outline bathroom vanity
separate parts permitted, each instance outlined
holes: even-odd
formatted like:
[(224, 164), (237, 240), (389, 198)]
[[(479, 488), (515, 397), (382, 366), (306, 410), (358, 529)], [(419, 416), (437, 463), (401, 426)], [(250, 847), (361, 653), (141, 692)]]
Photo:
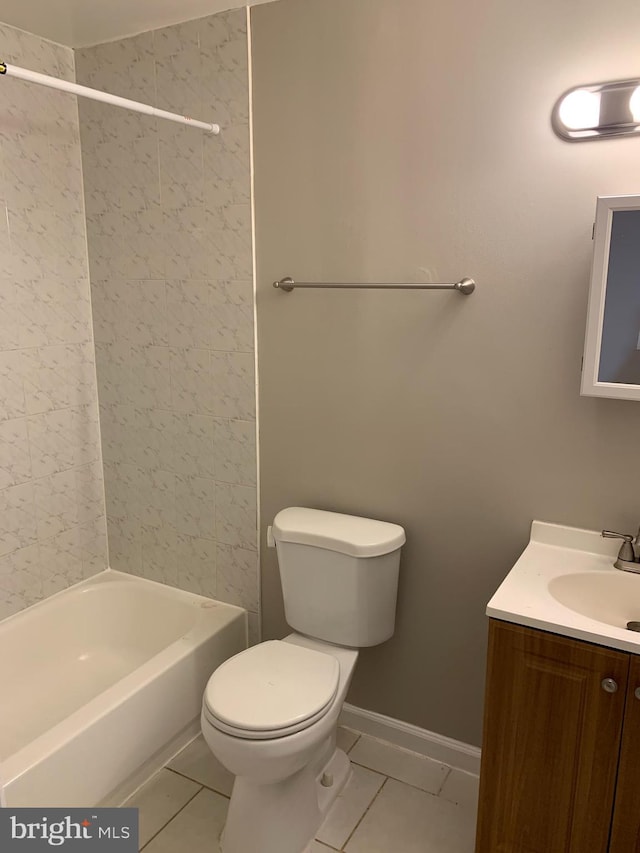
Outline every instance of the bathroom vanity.
[(534, 522), (529, 546), (489, 603), (489, 650), (476, 853), (640, 853), (640, 635), (626, 629), (627, 622), (640, 618), (640, 577), (613, 568), (617, 547), (596, 533)]

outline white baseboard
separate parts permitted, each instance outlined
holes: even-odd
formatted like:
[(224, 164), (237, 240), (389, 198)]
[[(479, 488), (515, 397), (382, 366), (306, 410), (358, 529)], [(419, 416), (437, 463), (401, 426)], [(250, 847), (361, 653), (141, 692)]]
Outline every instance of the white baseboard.
[(481, 749), (398, 720), (345, 703), (340, 718), (340, 724), (360, 732), (415, 752), (453, 767), (479, 776)]

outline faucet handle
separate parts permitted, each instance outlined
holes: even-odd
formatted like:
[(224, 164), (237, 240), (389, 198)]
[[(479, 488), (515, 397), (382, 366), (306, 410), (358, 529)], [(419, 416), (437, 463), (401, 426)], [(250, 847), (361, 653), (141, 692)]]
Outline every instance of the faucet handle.
[(620, 548), (617, 559), (629, 562), (635, 562), (635, 555), (632, 543), (633, 543), (634, 539), (632, 535), (606, 530), (602, 530), (602, 537), (607, 538), (618, 538), (624, 540)]
[(640, 527), (633, 541), (633, 547), (636, 561), (640, 562)]

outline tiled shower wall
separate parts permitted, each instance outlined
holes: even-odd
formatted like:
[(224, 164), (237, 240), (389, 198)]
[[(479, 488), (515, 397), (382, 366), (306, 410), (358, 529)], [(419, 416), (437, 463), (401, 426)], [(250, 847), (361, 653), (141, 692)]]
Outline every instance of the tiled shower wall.
[[(84, 217), (77, 99), (4, 77), (0, 81), (0, 619), (107, 566), (103, 491)], [(0, 24), (0, 55), (5, 61), (73, 81), (74, 77), (73, 51)]]
[(241, 9), (76, 52), (78, 82), (223, 126), (219, 137), (85, 100), (80, 105), (81, 129), (111, 566), (258, 611), (255, 394), (246, 9)]

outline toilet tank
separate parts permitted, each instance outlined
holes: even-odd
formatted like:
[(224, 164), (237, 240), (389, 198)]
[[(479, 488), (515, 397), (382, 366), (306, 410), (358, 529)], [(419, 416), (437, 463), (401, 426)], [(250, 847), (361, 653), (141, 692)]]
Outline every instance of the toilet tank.
[(276, 515), (272, 528), (277, 551), (287, 623), (295, 630), (308, 636), (339, 645), (354, 647), (365, 647), (380, 644), (394, 634), (400, 551), (406, 539), (404, 529), (396, 524), (315, 509), (292, 507), (283, 510)]

